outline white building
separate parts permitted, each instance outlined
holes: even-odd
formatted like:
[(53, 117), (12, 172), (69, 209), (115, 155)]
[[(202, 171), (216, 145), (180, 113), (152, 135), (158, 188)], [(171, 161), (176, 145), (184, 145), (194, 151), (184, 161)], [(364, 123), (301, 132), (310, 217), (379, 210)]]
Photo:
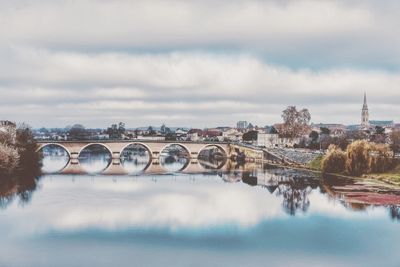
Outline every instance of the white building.
[(228, 139), (227, 140), (235, 142), (241, 142), (242, 140), (243, 133), (237, 130), (238, 129), (230, 129), (223, 132), (222, 133), (222, 139), (224, 140)]
[(237, 124), (237, 129), (247, 129), (248, 125), (249, 125), (247, 121), (238, 121)]
[(165, 136), (139, 136), (138, 134), (137, 138), (138, 140), (142, 140), (157, 141), (163, 141), (165, 140)]
[(278, 148), (290, 147), (294, 147), (295, 145), (300, 143), (300, 138), (280, 138), (278, 134), (274, 133), (258, 133), (257, 138), (257, 146), (269, 148), (275, 148), (280, 147)]

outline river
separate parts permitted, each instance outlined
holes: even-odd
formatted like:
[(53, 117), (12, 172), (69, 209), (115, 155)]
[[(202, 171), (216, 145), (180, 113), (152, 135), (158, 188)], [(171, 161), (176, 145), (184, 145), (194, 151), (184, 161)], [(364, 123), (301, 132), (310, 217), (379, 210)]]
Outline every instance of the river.
[(166, 171), (162, 173), (145, 173), (141, 168), (148, 165), (147, 161), (128, 156), (123, 166), (128, 170), (128, 175), (103, 175), (98, 173), (111, 163), (107, 156), (87, 156), (80, 159), (87, 173), (79, 174), (60, 174), (69, 161), (62, 156), (46, 155), (44, 161), (43, 171), (48, 172), (35, 180), (35, 185), (29, 190), (18, 192), (18, 185), (1, 188), (0, 233), (0, 266), (9, 267), (42, 266), (46, 267), (101, 266), (389, 266), (400, 267), (399, 247), (400, 241), (400, 191), (379, 183), (335, 177), (325, 177), (306, 171), (292, 170), (274, 166), (250, 164), (240, 166), (227, 162), (223, 164), (203, 164), (203, 170), (192, 173), (185, 172), (183, 168), (188, 162), (174, 157), (159, 161)]

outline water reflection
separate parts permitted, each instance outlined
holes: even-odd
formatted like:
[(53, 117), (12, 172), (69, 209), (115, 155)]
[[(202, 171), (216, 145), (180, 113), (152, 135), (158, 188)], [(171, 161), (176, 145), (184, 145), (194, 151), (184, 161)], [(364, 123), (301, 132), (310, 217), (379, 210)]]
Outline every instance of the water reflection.
[[(2, 241), (0, 245), (0, 265), (11, 266), (68, 266), (71, 253), (77, 257), (76, 266), (91, 266), (130, 265), (133, 252), (138, 266), (165, 266), (165, 261), (153, 262), (153, 258), (165, 259), (169, 255), (180, 255), (179, 262), (173, 262), (174, 266), (186, 266), (195, 260), (206, 266), (205, 259), (217, 266), (224, 266), (228, 261), (230, 266), (264, 266), (266, 254), (269, 262), (274, 262), (279, 266), (324, 266), (328, 263), (339, 266), (398, 266), (397, 245), (400, 240), (397, 223), (400, 218), (400, 191), (384, 184), (331, 176), (323, 177), (307, 171), (288, 169), (268, 165), (246, 164), (239, 165), (227, 160), (221, 169), (203, 168), (196, 173), (141, 174), (136, 176), (78, 175), (47, 174), (40, 177), (0, 177), (0, 203), (2, 207), (0, 219)], [(128, 164), (136, 157), (145, 158), (146, 153), (135, 148), (123, 155)], [(219, 166), (218, 161), (201, 159), (198, 165), (207, 166)], [(29, 252), (32, 257), (19, 257)]]
[(161, 165), (166, 171), (171, 172), (175, 172), (184, 170), (189, 163), (190, 161), (190, 155), (188, 151), (182, 146), (177, 144), (171, 144), (166, 147), (161, 151), (160, 156), (160, 163)]
[(80, 152), (79, 157), (79, 163), (84, 170), (89, 173), (99, 173), (105, 170), (111, 164), (112, 158), (111, 152), (107, 148), (102, 145), (98, 144), (93, 144), (86, 147)]
[[(160, 170), (156, 169), (156, 173), (152, 173), (153, 177), (159, 171), (169, 173), (177, 173), (184, 170), (200, 179), (205, 175), (215, 176), (222, 181), (229, 183), (243, 183), (253, 187), (264, 188), (276, 198), (280, 199), (282, 210), (288, 214), (293, 216), (299, 213), (306, 214), (312, 205), (310, 197), (313, 193), (323, 194), (329, 199), (338, 200), (345, 208), (356, 211), (366, 210), (370, 207), (377, 206), (385, 207), (393, 220), (399, 220), (400, 191), (384, 184), (370, 182), (357, 179), (351, 179), (329, 175), (322, 178), (315, 174), (302, 170), (285, 169), (267, 165), (247, 164), (241, 165), (217, 156), (209, 156), (218, 150), (211, 149), (207, 157), (203, 155), (196, 161), (191, 162), (188, 158), (188, 151), (178, 145), (172, 145), (163, 149), (157, 166), (163, 166)], [(32, 193), (37, 187), (37, 176), (30, 177), (25, 170), (24, 175), (18, 175), (23, 178), (9, 178), (1, 180), (1, 205), (6, 208), (16, 195), (20, 196), (22, 200), (29, 200)], [(111, 164), (111, 154), (106, 148), (100, 145), (89, 145), (79, 155), (79, 164), (87, 173), (101, 173)], [(154, 163), (151, 159), (149, 151), (141, 145), (134, 144), (126, 147), (121, 154), (121, 166), (130, 174), (138, 175)], [(43, 162), (42, 172), (47, 173), (53, 173), (63, 169), (69, 162), (69, 155), (64, 149), (58, 146), (49, 146), (42, 148)]]
[(62, 147), (58, 145), (51, 144), (46, 146), (41, 149), (42, 157), (42, 163), (41, 161), (42, 167), (42, 172), (47, 173), (56, 173), (61, 171), (68, 165), (70, 158), (70, 157), (67, 151)]
[(16, 200), (19, 204), (24, 205), (29, 203), (32, 197), (34, 192), (38, 189), (38, 183), (41, 178), (40, 173), (40, 166), (33, 165), (26, 168), (18, 168), (15, 172), (11, 173), (0, 173), (0, 208), (6, 209), (12, 202)]
[(125, 148), (122, 152), (120, 157), (121, 165), (122, 163), (124, 169), (130, 174), (137, 174), (143, 172), (149, 165), (151, 161), (151, 158), (150, 153), (148, 149), (142, 145), (138, 144), (131, 144)]
[(198, 156), (199, 160), (199, 162), (203, 168), (213, 170), (220, 169), (226, 164), (227, 160), (227, 156), (225, 152), (219, 147), (214, 145), (210, 145), (201, 150)]

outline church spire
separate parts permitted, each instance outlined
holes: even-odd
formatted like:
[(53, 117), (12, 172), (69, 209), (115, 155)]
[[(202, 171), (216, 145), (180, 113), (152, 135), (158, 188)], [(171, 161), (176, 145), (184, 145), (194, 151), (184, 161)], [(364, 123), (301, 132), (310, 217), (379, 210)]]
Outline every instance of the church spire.
[(361, 118), (361, 127), (364, 128), (368, 128), (369, 126), (369, 113), (367, 103), (366, 93), (364, 91), (364, 99), (362, 111)]
[(368, 109), (367, 103), (366, 92), (364, 92), (364, 96), (363, 109), (369, 110)]

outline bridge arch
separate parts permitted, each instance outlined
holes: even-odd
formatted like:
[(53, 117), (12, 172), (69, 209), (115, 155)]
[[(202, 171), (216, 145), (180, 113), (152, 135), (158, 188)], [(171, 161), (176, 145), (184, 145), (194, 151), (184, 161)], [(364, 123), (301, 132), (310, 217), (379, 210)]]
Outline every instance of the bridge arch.
[(123, 146), (119, 153), (120, 157), (119, 159), (121, 164), (123, 165), (122, 163), (122, 159), (123, 151), (127, 148), (132, 145), (137, 145), (141, 146), (145, 148), (149, 154), (149, 158), (147, 163), (143, 169), (137, 173), (134, 174), (137, 174), (144, 173), (150, 166), (152, 164), (153, 158), (152, 151), (149, 146), (141, 142), (130, 142)]
[(120, 153), (121, 156), (122, 153), (128, 146), (133, 145), (140, 145), (144, 147), (149, 152), (150, 158), (151, 160), (152, 156), (152, 151), (149, 146), (144, 143), (140, 142), (132, 142), (128, 143), (124, 146), (122, 148), (119, 153)]
[(182, 147), (187, 153), (190, 160), (191, 156), (191, 152), (190, 149), (186, 146), (184, 144), (180, 143), (176, 142), (178, 143), (169, 143), (165, 145), (165, 146), (161, 148), (163, 149), (160, 149), (159, 153), (161, 154), (167, 147), (175, 145), (178, 146)]
[(68, 148), (61, 144), (57, 143), (47, 143), (39, 147), (36, 151), (37, 152), (41, 151), (44, 148), (48, 146), (52, 146), (51, 145), (60, 147), (66, 151), (68, 155), (68, 156), (71, 160), (71, 153)]
[[(191, 152), (189, 148), (185, 145), (178, 142), (173, 142), (175, 143), (169, 143), (160, 149), (160, 155), (158, 156), (162, 157), (161, 154), (165, 149), (171, 146), (177, 146), (181, 148), (185, 151), (186, 156), (182, 157), (179, 158), (181, 159), (185, 159), (185, 163), (178, 169), (173, 169), (175, 168), (170, 169), (167, 164), (162, 164), (163, 161), (160, 157), (160, 162), (161, 168), (162, 168), (167, 172), (179, 172), (184, 170), (190, 165), (191, 159)], [(165, 158), (165, 159), (166, 160), (168, 157)]]
[(80, 156), (82, 151), (86, 148), (93, 145), (98, 145), (103, 147), (106, 148), (106, 149), (109, 153), (111, 157), (113, 157), (113, 153), (111, 149), (106, 145), (103, 143), (89, 143), (85, 145), (81, 148), (80, 149), (78, 153), (78, 159), (79, 157)]

